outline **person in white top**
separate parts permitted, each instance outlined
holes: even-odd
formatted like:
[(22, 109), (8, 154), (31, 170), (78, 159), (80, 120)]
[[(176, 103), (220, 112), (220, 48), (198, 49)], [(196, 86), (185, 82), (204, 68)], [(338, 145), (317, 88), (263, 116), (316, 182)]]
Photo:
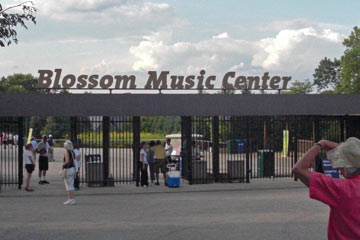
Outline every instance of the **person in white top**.
[(33, 170), (34, 172), (35, 166), (35, 161), (32, 157), (33, 148), (32, 144), (27, 144), (25, 147), (26, 150), (25, 155), (25, 168), (28, 174), (26, 180), (26, 185), (25, 190), (29, 192), (34, 191), (31, 187), (30, 189), (30, 181)]
[(165, 147), (166, 155), (166, 159), (168, 163), (171, 163), (171, 154), (173, 151), (173, 145), (171, 144), (171, 140), (172, 139), (168, 138), (167, 137)]
[(75, 164), (76, 172), (75, 176), (74, 185), (75, 190), (79, 190), (80, 180), (80, 175), (79, 177), (80, 172), (81, 162), (81, 153), (78, 145), (75, 141), (75, 143), (73, 143), (75, 156)]
[(31, 139), (30, 144), (32, 144), (32, 157), (33, 161), (36, 161), (36, 151), (37, 141), (36, 141), (34, 136), (32, 136)]
[(140, 156), (140, 160), (138, 168), (140, 168), (141, 174), (141, 186), (143, 187), (147, 187), (148, 185), (148, 173), (147, 167), (148, 169), (148, 163), (146, 149), (147, 151), (148, 146), (146, 142), (142, 142), (141, 145)]

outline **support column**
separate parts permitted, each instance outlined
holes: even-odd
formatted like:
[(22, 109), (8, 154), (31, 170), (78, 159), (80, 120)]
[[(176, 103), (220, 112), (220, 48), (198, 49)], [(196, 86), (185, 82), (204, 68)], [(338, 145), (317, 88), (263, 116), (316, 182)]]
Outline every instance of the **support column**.
[[(313, 129), (314, 143), (320, 141), (320, 121), (319, 117), (314, 117), (313, 122)], [(315, 171), (323, 173), (323, 170), (321, 158), (320, 158), (318, 154), (315, 159)]]
[(71, 132), (70, 133), (70, 139), (72, 142), (76, 142), (77, 140), (77, 117), (70, 117)]
[(23, 156), (24, 140), (23, 117), (19, 117), (18, 120), (18, 190), (19, 188), (20, 190), (23, 183), (23, 165), (24, 167), (23, 160)]
[(136, 182), (136, 186), (139, 186), (140, 180), (140, 175), (138, 167), (138, 163), (140, 160), (140, 140), (141, 142), (140, 135), (140, 117), (136, 116), (137, 117), (133, 117), (133, 174)]
[(109, 176), (109, 161), (110, 141), (110, 119), (108, 116), (104, 116), (103, 119), (102, 123), (103, 131), (103, 183), (106, 187), (107, 183), (107, 180)]
[(250, 132), (250, 118), (248, 117), (246, 117), (246, 139), (245, 143), (246, 159), (246, 183), (250, 183), (250, 175), (251, 171), (250, 166)]
[(215, 180), (215, 182), (218, 182), (219, 180), (219, 117), (214, 115), (212, 123), (213, 124), (212, 131), (213, 139), (212, 154), (213, 168), (213, 172)]

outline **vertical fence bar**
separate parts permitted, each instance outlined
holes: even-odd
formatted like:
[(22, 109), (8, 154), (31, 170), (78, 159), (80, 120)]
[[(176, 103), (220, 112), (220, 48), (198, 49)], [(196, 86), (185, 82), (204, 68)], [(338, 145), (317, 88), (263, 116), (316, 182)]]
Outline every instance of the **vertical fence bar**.
[(213, 140), (212, 153), (213, 171), (215, 182), (218, 182), (219, 180), (219, 118), (218, 116), (214, 116), (212, 120), (213, 120), (212, 123), (213, 124), (212, 129)]
[(250, 150), (250, 121), (249, 117), (247, 117), (245, 118), (246, 124), (246, 139), (245, 144), (246, 162), (246, 173), (245, 171), (246, 177), (246, 183), (250, 183), (250, 175), (251, 171), (250, 166), (250, 160), (249, 156)]
[(109, 176), (109, 161), (110, 141), (110, 135), (109, 137), (110, 131), (110, 119), (108, 116), (104, 116), (102, 120), (102, 124), (103, 130), (102, 128), (103, 134), (103, 158), (103, 182), (106, 187), (107, 184), (107, 180)]
[(24, 142), (23, 137), (24, 139), (23, 124), (23, 117), (19, 117), (18, 120), (18, 189), (21, 189), (21, 187), (23, 183), (23, 148)]
[(70, 133), (70, 139), (72, 142), (76, 142), (77, 140), (77, 117), (70, 117), (71, 132)]
[[(313, 120), (313, 131), (314, 143), (319, 141), (320, 139), (320, 121), (319, 117), (314, 117)], [(321, 160), (319, 156), (319, 154), (315, 159), (315, 170), (318, 172), (323, 172), (322, 169)]]
[(135, 176), (134, 176), (136, 180), (136, 186), (139, 186), (140, 179), (138, 167), (138, 161), (140, 161), (140, 140), (141, 142), (140, 135), (140, 117), (136, 116), (134, 117), (133, 118), (133, 172)]
[[(298, 121), (297, 123), (298, 117), (293, 117), (292, 120), (293, 118), (292, 122), (294, 135), (294, 166), (297, 163), (298, 159), (298, 131), (299, 127), (298, 123), (299, 125)], [(298, 179), (295, 174), (294, 177), (294, 181), (298, 181)]]

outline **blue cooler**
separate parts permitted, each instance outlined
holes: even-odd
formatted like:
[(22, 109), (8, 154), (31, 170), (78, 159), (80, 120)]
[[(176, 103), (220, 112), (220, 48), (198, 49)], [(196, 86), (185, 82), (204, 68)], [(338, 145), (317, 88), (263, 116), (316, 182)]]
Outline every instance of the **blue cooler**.
[(180, 185), (180, 171), (176, 171), (176, 164), (168, 164), (169, 172), (167, 172), (167, 179), (168, 187), (170, 188), (179, 187)]

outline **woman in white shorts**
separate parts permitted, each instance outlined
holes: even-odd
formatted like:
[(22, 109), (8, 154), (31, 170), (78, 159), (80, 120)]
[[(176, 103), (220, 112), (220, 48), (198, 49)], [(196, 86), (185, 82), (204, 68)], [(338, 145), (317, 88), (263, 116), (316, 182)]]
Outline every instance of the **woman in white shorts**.
[(66, 173), (64, 179), (65, 187), (68, 194), (68, 200), (63, 203), (66, 205), (72, 205), (77, 203), (73, 197), (74, 185), (75, 172), (76, 174), (75, 165), (75, 155), (73, 151), (73, 145), (71, 141), (67, 140), (64, 144), (64, 149), (65, 147), (66, 151), (64, 155), (64, 159), (63, 168), (66, 169)]

